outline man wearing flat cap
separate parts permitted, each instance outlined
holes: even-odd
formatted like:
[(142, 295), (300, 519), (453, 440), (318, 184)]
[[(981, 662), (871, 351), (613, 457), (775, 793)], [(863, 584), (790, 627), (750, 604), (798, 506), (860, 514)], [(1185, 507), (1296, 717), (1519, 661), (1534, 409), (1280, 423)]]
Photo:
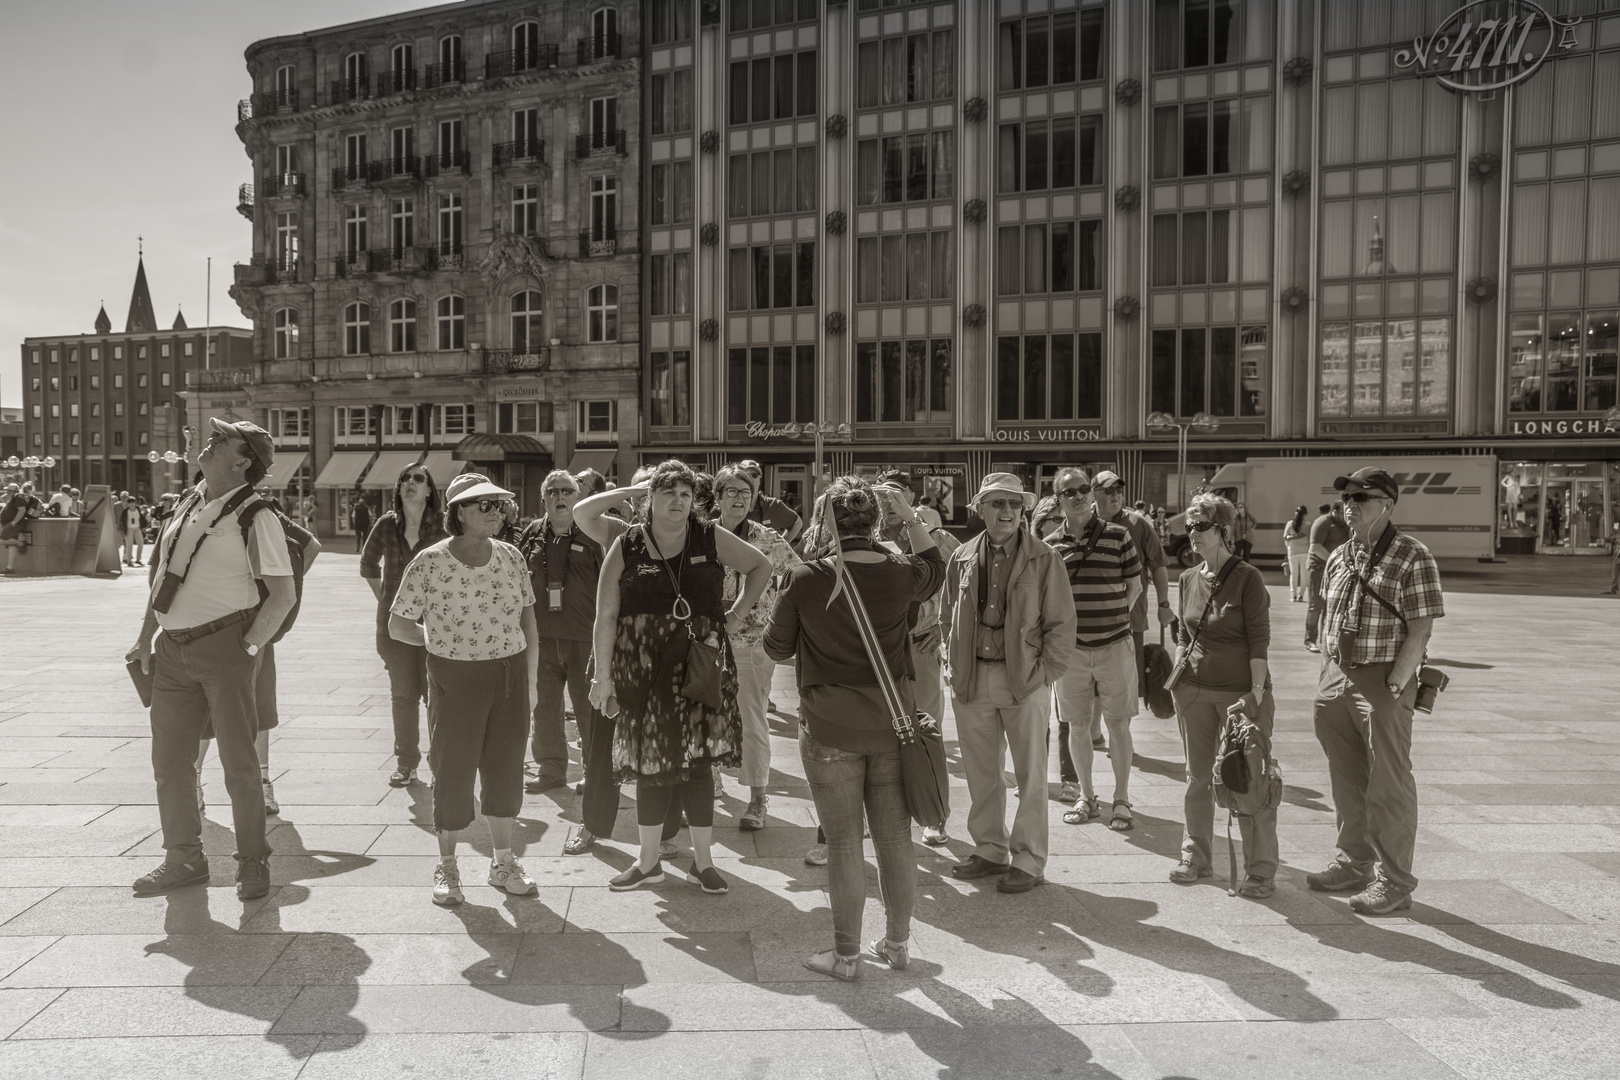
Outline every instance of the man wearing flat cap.
[[(269, 886), (265, 796), (255, 742), (259, 725), (256, 682), (264, 651), (297, 600), (294, 572), (283, 527), (274, 512), (253, 513), (246, 540), (237, 514), (256, 498), (253, 488), (265, 476), (273, 460), (273, 444), (267, 431), (247, 421), (231, 423), (213, 418), (210, 437), (196, 460), (204, 478), (171, 517), (156, 545), (158, 562), (139, 640), (125, 658), (151, 674), (152, 756), (165, 855), (162, 865), (133, 883), (137, 895), (153, 895), (210, 880), (202, 843), (196, 762), (200, 740), (211, 722), (232, 805), (238, 864), (237, 893), (242, 900), (264, 896)], [(261, 603), (258, 581), (263, 580), (267, 594)]]
[[(1052, 686), (1066, 671), (1075, 645), (1076, 613), (1064, 564), (1058, 552), (1035, 536), (1028, 523), (1035, 499), (1011, 473), (990, 473), (970, 504), (985, 522), (986, 530), (957, 549), (949, 560), (941, 599), (954, 712), (971, 803), (967, 828), (976, 849), (971, 857), (951, 870), (955, 877), (969, 880), (998, 876), (998, 891), (1020, 894), (1042, 883), (1048, 851), (1046, 792)], [(1005, 756), (1010, 748), (1019, 800), (1010, 836), (1006, 822)]]
[(1422, 543), (1397, 529), (1392, 521), (1400, 486), (1384, 469), (1369, 466), (1334, 480), (1351, 538), (1332, 552), (1324, 569), (1326, 608), (1321, 644), (1323, 661), (1314, 712), (1315, 732), (1328, 760), (1338, 827), (1337, 860), (1324, 871), (1306, 876), (1311, 889), (1327, 892), (1356, 891), (1349, 904), (1358, 913), (1382, 915), (1409, 908), (1417, 881), (1412, 871), (1417, 825), (1417, 794), (1411, 759), (1412, 725), (1420, 668), (1435, 619), (1445, 614), (1436, 560)]

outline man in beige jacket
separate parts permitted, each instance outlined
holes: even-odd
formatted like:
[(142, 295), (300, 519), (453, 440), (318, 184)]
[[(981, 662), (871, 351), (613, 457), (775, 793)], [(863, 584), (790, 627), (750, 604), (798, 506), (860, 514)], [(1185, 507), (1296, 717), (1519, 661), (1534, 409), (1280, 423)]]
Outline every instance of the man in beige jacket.
[[(987, 530), (955, 551), (948, 564), (940, 618), (948, 636), (947, 654), (959, 742), (971, 800), (968, 828), (976, 850), (967, 862), (952, 867), (953, 877), (970, 880), (999, 875), (998, 891), (1021, 894), (1041, 883), (1048, 851), (1047, 780), (1051, 686), (1064, 674), (1074, 647), (1076, 614), (1062, 557), (1035, 536), (1027, 521), (1036, 499), (1011, 473), (987, 474), (971, 504), (984, 521)], [(1006, 788), (1003, 769), (1007, 748), (1011, 749), (1019, 799), (1010, 836), (1006, 824)]]

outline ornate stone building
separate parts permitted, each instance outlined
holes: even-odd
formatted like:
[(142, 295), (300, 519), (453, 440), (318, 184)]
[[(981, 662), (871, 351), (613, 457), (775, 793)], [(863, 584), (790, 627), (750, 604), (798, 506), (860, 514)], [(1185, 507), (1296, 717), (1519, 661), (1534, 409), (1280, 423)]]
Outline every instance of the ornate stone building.
[(441, 485), (469, 466), (522, 493), (526, 511), (537, 511), (540, 480), (553, 465), (626, 473), (638, 427), (640, 50), (638, 5), (617, 0), (481, 0), (258, 41), (245, 51), (254, 93), (240, 104), (237, 132), (252, 163), (253, 181), (240, 189), (238, 208), (252, 223), (252, 257), (237, 267), (231, 295), (257, 328), (252, 376), (206, 380), (196, 388), (201, 415), (232, 413), (266, 425), (279, 447), (271, 483), (312, 513), (323, 536), (347, 532), (353, 498), (370, 488), (375, 506), (406, 464), (423, 461)]

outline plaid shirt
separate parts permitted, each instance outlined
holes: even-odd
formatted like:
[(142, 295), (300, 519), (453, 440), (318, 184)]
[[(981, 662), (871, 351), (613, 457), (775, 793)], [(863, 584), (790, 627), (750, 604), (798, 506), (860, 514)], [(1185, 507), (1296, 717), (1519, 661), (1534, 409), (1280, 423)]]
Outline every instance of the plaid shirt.
[(407, 567), (417, 553), (450, 535), (439, 523), (429, 523), (425, 516), (419, 532), (419, 542), (413, 550), (407, 542), (397, 515), (391, 511), (381, 516), (373, 527), (363, 546), (360, 562), (360, 575), (364, 578), (380, 578), (382, 582), (382, 594), (379, 605), (381, 610), (386, 611), (394, 600)]
[[(1365, 569), (1372, 549), (1353, 538), (1330, 553), (1324, 572), (1326, 614), (1322, 640), (1329, 653), (1341, 664), (1354, 665), (1395, 661), (1408, 632), (1389, 610), (1367, 594), (1358, 581), (1354, 570), (1359, 566), (1370, 585), (1407, 620), (1443, 617), (1443, 597), (1437, 564), (1425, 545), (1398, 530), (1384, 555), (1370, 572)], [(1336, 656), (1340, 629), (1347, 625), (1361, 628), (1350, 657)]]

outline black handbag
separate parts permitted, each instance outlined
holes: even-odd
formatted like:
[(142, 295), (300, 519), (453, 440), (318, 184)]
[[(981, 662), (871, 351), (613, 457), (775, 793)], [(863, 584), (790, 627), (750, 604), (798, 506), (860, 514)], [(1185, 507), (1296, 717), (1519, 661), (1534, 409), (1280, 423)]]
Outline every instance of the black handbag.
[(682, 623), (688, 636), (683, 656), (671, 656), (674, 661), (684, 663), (680, 693), (682, 697), (716, 711), (723, 709), (722, 680), (724, 665), (724, 653), (718, 645), (711, 645), (698, 637), (691, 624), (691, 607), (682, 594), (681, 585), (691, 540), (680, 554), (680, 571), (671, 571), (648, 526), (646, 535), (671, 581), (676, 597), (672, 607), (672, 615)]
[(893, 678), (852, 576), (844, 573), (844, 590), (865, 649), (891, 714), (893, 728), (899, 743), (903, 790), (908, 811), (917, 824), (927, 827), (942, 825), (949, 814), (949, 778), (941, 729), (937, 718), (910, 708)]

